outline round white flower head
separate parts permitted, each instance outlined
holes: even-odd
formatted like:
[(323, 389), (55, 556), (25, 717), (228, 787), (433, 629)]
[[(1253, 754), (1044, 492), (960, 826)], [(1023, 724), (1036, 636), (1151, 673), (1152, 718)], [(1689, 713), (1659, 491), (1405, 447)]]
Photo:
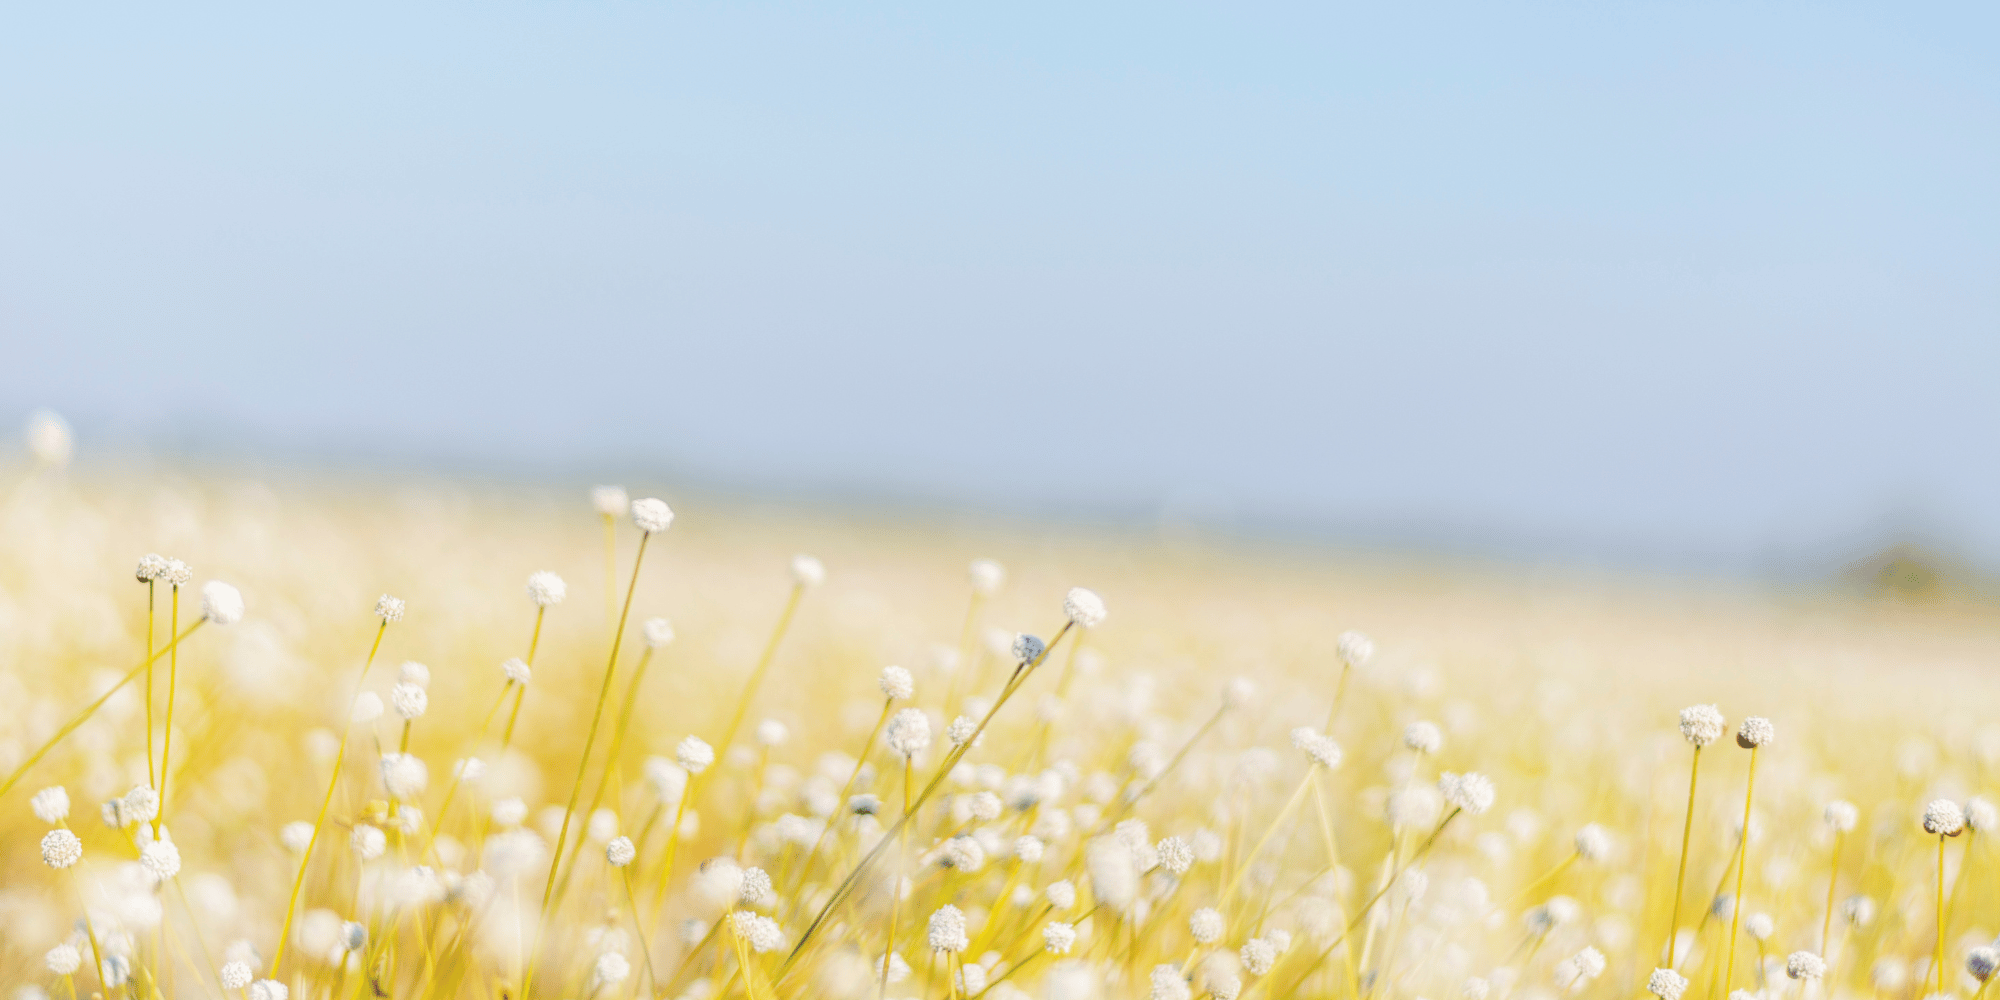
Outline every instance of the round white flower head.
[(385, 788), (391, 797), (401, 802), (408, 802), (421, 797), (428, 784), (428, 769), (424, 762), (414, 754), (399, 752), (391, 752), (381, 757), (380, 768)]
[(560, 604), (566, 596), (566, 584), (559, 575), (548, 571), (540, 571), (531, 574), (526, 585), (526, 591), (532, 602), (538, 607), (544, 608)]
[(1046, 845), (1041, 839), (1032, 835), (1022, 835), (1015, 839), (1012, 850), (1015, 858), (1025, 864), (1035, 864), (1041, 861), (1045, 853)]
[(774, 898), (774, 887), (770, 875), (763, 869), (756, 867), (742, 868), (740, 885), (738, 893), (738, 901), (745, 905), (760, 905)]
[(1022, 633), (1015, 636), (1010, 647), (1011, 654), (1019, 664), (1029, 664), (1041, 659), (1046, 647), (1042, 639), (1030, 634)]
[(132, 823), (148, 823), (158, 817), (160, 804), (157, 792), (149, 785), (137, 785), (128, 791), (121, 801), (125, 821)]
[(1150, 983), (1149, 1000), (1191, 1000), (1192, 994), (1191, 987), (1177, 965), (1163, 964), (1155, 967), (1150, 974)]
[(191, 567), (186, 563), (177, 559), (169, 559), (166, 570), (162, 573), (161, 579), (177, 588), (191, 584), (193, 576)]
[(235, 587), (218, 580), (209, 580), (202, 586), (201, 611), (203, 619), (215, 625), (230, 625), (241, 621), (245, 611), (245, 605), (241, 593)]
[(295, 853), (304, 853), (312, 838), (315, 827), (312, 823), (300, 820), (288, 823), (281, 827), (279, 834), (279, 841), (286, 849)]
[(968, 716), (960, 715), (951, 722), (947, 729), (947, 737), (954, 746), (965, 744), (973, 739), (978, 729), (977, 721)]
[(1205, 984), (1213, 1000), (1238, 1000), (1242, 990), (1242, 983), (1240, 977), (1228, 972), (1209, 972)]
[(369, 861), (381, 857), (386, 848), (386, 835), (380, 828), (367, 824), (355, 824), (350, 837), (350, 846), (354, 853), (363, 861)]
[(1050, 922), (1044, 926), (1043, 935), (1045, 948), (1050, 954), (1059, 956), (1068, 954), (1076, 942), (1077, 933), (1073, 925), (1061, 922)]
[(629, 504), (627, 492), (621, 487), (613, 485), (601, 485), (593, 488), (591, 494), (593, 506), (602, 515), (612, 518), (616, 518), (625, 512)]
[(1261, 976), (1269, 972), (1274, 965), (1278, 956), (1278, 950), (1274, 945), (1262, 938), (1252, 938), (1239, 949), (1239, 958), (1246, 972), (1252, 975)]
[(698, 775), (714, 763), (716, 758), (715, 751), (708, 743), (693, 735), (688, 735), (676, 746), (676, 762), (691, 775)]
[(2000, 951), (1990, 946), (1981, 946), (1971, 950), (1966, 959), (1966, 969), (1978, 982), (1985, 983), (2000, 967)]
[(1066, 596), (1063, 606), (1065, 617), (1077, 626), (1086, 629), (1096, 628), (1102, 624), (1106, 616), (1105, 605), (1099, 595), (1085, 588), (1072, 588)]
[(30, 415), (26, 431), (26, 440), (29, 451), (36, 461), (45, 465), (59, 467), (68, 463), (73, 450), (72, 435), (68, 424), (60, 415), (48, 410), (38, 410)]
[(1762, 717), (1746, 717), (1739, 727), (1736, 737), (1737, 744), (1744, 749), (1753, 749), (1767, 745), (1775, 739), (1775, 728), (1769, 719)]
[(137, 565), (135, 575), (138, 582), (149, 583), (164, 575), (167, 568), (167, 560), (156, 552), (142, 556)]
[(532, 671), (528, 664), (518, 658), (510, 658), (501, 664), (504, 675), (509, 682), (525, 685), (529, 683), (532, 675)]
[(1745, 921), (1745, 929), (1753, 939), (1761, 942), (1769, 940), (1776, 930), (1774, 920), (1769, 914), (1760, 912), (1749, 915)]
[(748, 911), (734, 911), (731, 917), (732, 929), (747, 941), (756, 952), (761, 953), (772, 951), (783, 945), (784, 937), (782, 929), (776, 920)]
[(1462, 984), (1461, 993), (1464, 1000), (1486, 1000), (1490, 992), (1490, 984), (1487, 979), (1478, 977), (1470, 977)]
[(1841, 909), (1843, 919), (1855, 927), (1864, 927), (1872, 922), (1875, 912), (1875, 902), (1867, 895), (1856, 894), (1843, 901)]
[(1178, 836), (1169, 836), (1159, 841), (1156, 847), (1161, 866), (1171, 874), (1178, 876), (1185, 874), (1192, 866), (1196, 859), (1193, 848), (1190, 842)]
[(1926, 833), (1945, 836), (1957, 836), (1964, 830), (1964, 814), (1957, 804), (1947, 799), (1939, 799), (1931, 802), (1925, 807), (1922, 818), (1922, 826)]
[(1223, 689), (1222, 698), (1224, 706), (1232, 709), (1245, 707), (1255, 699), (1257, 692), (1257, 687), (1254, 681), (1246, 677), (1236, 676), (1226, 682)]
[(629, 836), (620, 835), (612, 839), (606, 846), (605, 852), (607, 862), (614, 867), (624, 867), (632, 863), (636, 856), (636, 846)]
[(1435, 754), (1441, 746), (1442, 736), (1440, 729), (1434, 724), (1426, 721), (1419, 721), (1409, 725), (1404, 729), (1403, 740), (1405, 747), (1421, 754)]
[(249, 963), (241, 961), (231, 961), (224, 964), (219, 971), (222, 986), (226, 989), (244, 989), (252, 983), (253, 973)]
[(50, 949), (44, 956), (45, 967), (53, 974), (66, 976), (74, 973), (80, 968), (82, 957), (78, 948), (68, 943), (61, 943)]
[(1203, 907), (1193, 912), (1190, 917), (1190, 932), (1194, 940), (1200, 944), (1209, 944), (1222, 937), (1225, 927), (1225, 921), (1221, 912), (1211, 907)]
[(1586, 947), (1565, 962), (1563, 972), (1573, 986), (1593, 980), (1605, 971), (1607, 964), (1605, 956), (1595, 947)]
[(769, 747), (774, 747), (783, 743), (788, 735), (788, 729), (783, 722), (773, 719), (765, 719), (759, 722), (755, 730), (755, 738), (759, 744)]
[(1495, 789), (1490, 779), (1474, 771), (1461, 774), (1445, 772), (1439, 777), (1438, 788), (1448, 804), (1471, 815), (1479, 815), (1490, 809), (1495, 799)]
[(1680, 1000), (1690, 981), (1670, 968), (1656, 968), (1650, 976), (1647, 985), (1647, 990), (1661, 1000)]
[(1288, 950), (1291, 944), (1292, 936), (1290, 931), (1280, 928), (1273, 928), (1267, 930), (1263, 936), (1281, 954)]
[(908, 759), (913, 758), (928, 748), (931, 740), (930, 724), (927, 716), (920, 709), (901, 709), (891, 720), (886, 730), (886, 743), (892, 750)]
[(823, 583), (825, 578), (825, 570), (821, 561), (814, 557), (804, 554), (798, 554), (793, 557), (790, 566), (790, 574), (796, 586), (803, 588), (817, 587)]
[(1843, 833), (1852, 831), (1858, 823), (1858, 809), (1850, 802), (1843, 800), (1833, 800), (1825, 806), (1823, 815), (1825, 823), (1836, 831)]
[(289, 994), (289, 988), (280, 981), (269, 979), (255, 981), (249, 988), (248, 993), (249, 1000), (288, 1000)]
[(1788, 956), (1786, 962), (1786, 972), (1788, 977), (1795, 980), (1816, 980), (1822, 978), (1827, 970), (1826, 963), (1818, 954), (1807, 951), (1795, 951)]
[(1316, 765), (1323, 766), (1329, 769), (1337, 768), (1343, 759), (1343, 752), (1336, 742), (1329, 737), (1321, 735), (1312, 727), (1302, 726), (1294, 729), (1291, 734), (1292, 742), (1296, 748), (1306, 753)]
[(454, 777), (461, 782), (476, 784), (481, 781), (486, 771), (486, 764), (482, 759), (475, 757), (460, 758), (454, 765)]
[(162, 839), (145, 842), (140, 852), (140, 864), (150, 878), (157, 883), (173, 879), (181, 869), (181, 855), (173, 841)]
[(1690, 706), (1680, 713), (1680, 729), (1686, 741), (1698, 747), (1705, 746), (1720, 738), (1726, 727), (1726, 722), (1718, 707), (1712, 704)]
[(519, 798), (507, 798), (495, 802), (491, 809), (491, 816), (494, 822), (503, 827), (512, 828), (520, 825), (527, 818), (528, 808), (525, 802)]
[(1054, 911), (1059, 912), (1065, 911), (1073, 907), (1076, 902), (1076, 891), (1073, 884), (1067, 880), (1061, 880), (1048, 885), (1044, 891), (1044, 898)]
[(371, 691), (361, 691), (354, 699), (351, 716), (353, 723), (362, 724), (373, 722), (383, 714), (384, 706), (380, 696)]
[(41, 853), (44, 863), (53, 868), (66, 869), (76, 864), (82, 858), (83, 848), (80, 838), (73, 832), (64, 827), (49, 831), (41, 841)]
[(423, 687), (407, 682), (398, 682), (390, 691), (390, 703), (398, 715), (405, 720), (413, 720), (420, 717), (426, 712), (428, 704), (427, 692)]
[(1579, 829), (1574, 839), (1575, 850), (1584, 861), (1601, 862), (1607, 858), (1611, 849), (1611, 839), (1605, 828), (1598, 824), (1590, 823)]
[(593, 979), (598, 984), (610, 986), (623, 982), (630, 972), (630, 963), (623, 955), (616, 952), (607, 952), (598, 956), (593, 968)]
[(668, 618), (654, 617), (646, 620), (641, 627), (646, 645), (652, 649), (664, 648), (675, 640), (675, 632)]
[(382, 594), (378, 599), (374, 612), (383, 623), (399, 622), (404, 617), (405, 609), (405, 601), (387, 594)]
[(646, 498), (632, 501), (630, 508), (633, 521), (642, 531), (650, 534), (667, 530), (674, 518), (674, 513), (665, 502), (656, 498)]
[(1991, 800), (1976, 796), (1966, 802), (1963, 809), (1968, 827), (1975, 831), (1990, 832), (2000, 828), (2000, 809)]
[(929, 919), (927, 933), (928, 946), (935, 952), (957, 953), (969, 948), (966, 920), (962, 912), (955, 906), (946, 904), (933, 913)]
[(998, 591), (1004, 583), (1006, 573), (1000, 563), (991, 559), (975, 559), (970, 565), (969, 572), (972, 587), (977, 594), (989, 596)]
[(399, 668), (399, 680), (426, 689), (431, 681), (431, 673), (429, 668), (424, 664), (414, 661), (404, 661)]
[(50, 824), (60, 823), (67, 818), (70, 810), (70, 799), (65, 789), (61, 786), (51, 786), (36, 793), (31, 799), (31, 810), (40, 821)]
[(1365, 665), (1372, 657), (1375, 651), (1375, 646), (1371, 638), (1362, 632), (1350, 630), (1342, 633), (1337, 637), (1336, 644), (1337, 655), (1347, 666), (1356, 667)]
[(885, 697), (894, 700), (906, 700), (912, 697), (914, 692), (914, 679), (909, 671), (899, 666), (887, 666), (880, 672), (879, 687)]

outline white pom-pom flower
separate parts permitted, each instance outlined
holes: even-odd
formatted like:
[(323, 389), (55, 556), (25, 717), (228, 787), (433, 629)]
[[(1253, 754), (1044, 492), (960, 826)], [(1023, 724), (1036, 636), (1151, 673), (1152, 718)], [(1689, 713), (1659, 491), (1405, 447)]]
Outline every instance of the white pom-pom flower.
[(1600, 862), (1606, 859), (1611, 852), (1611, 840), (1607, 831), (1600, 824), (1592, 823), (1586, 825), (1577, 832), (1574, 841), (1575, 848), (1579, 856), (1584, 860), (1592, 862)]
[(58, 828), (45, 835), (41, 842), (41, 855), (45, 864), (52, 868), (66, 869), (76, 864), (82, 858), (83, 848), (80, 838), (73, 832), (65, 828)]
[(1968, 954), (1966, 961), (1966, 969), (1978, 982), (1985, 983), (2000, 967), (2000, 949), (1990, 946), (1974, 947)]
[(1476, 772), (1461, 774), (1445, 772), (1439, 777), (1438, 788), (1448, 805), (1472, 815), (1479, 815), (1491, 808), (1495, 799), (1495, 789), (1490, 779)]
[(169, 559), (165, 570), (160, 578), (177, 588), (191, 584), (193, 577), (192, 568), (186, 563), (177, 559)]
[(1001, 564), (994, 560), (981, 558), (970, 563), (969, 574), (974, 591), (984, 596), (990, 596), (999, 590), (1004, 583), (1005, 571)]
[(645, 498), (631, 502), (630, 509), (634, 524), (647, 534), (666, 531), (674, 519), (674, 513), (665, 502), (656, 498)]
[(427, 691), (423, 687), (407, 682), (400, 682), (392, 687), (390, 694), (390, 703), (397, 715), (407, 721), (421, 717), (426, 712), (428, 705)]
[(603, 516), (615, 518), (625, 513), (630, 503), (627, 493), (622, 487), (611, 485), (601, 485), (593, 488), (591, 492), (593, 507)]
[(1409, 724), (1404, 730), (1403, 739), (1405, 747), (1421, 754), (1434, 754), (1441, 748), (1442, 734), (1438, 726), (1425, 720)]
[(50, 949), (44, 956), (44, 964), (51, 973), (65, 976), (73, 974), (80, 968), (82, 957), (79, 949), (68, 943), (61, 943)]
[(675, 633), (670, 621), (663, 617), (654, 617), (646, 620), (642, 625), (642, 633), (648, 649), (664, 648), (675, 640)]
[(914, 758), (928, 748), (931, 740), (931, 732), (928, 717), (920, 709), (901, 709), (891, 720), (886, 731), (885, 741), (892, 750), (907, 759)]
[(532, 671), (528, 664), (518, 658), (510, 658), (501, 665), (505, 677), (509, 682), (525, 685), (529, 683), (532, 675)]
[(1926, 833), (1944, 836), (1957, 836), (1964, 830), (1964, 814), (1958, 804), (1948, 799), (1937, 799), (1926, 805), (1922, 817), (1922, 826)]
[(879, 688), (886, 697), (893, 700), (907, 700), (914, 695), (914, 679), (909, 671), (899, 666), (886, 666), (881, 672), (879, 680)]
[(240, 960), (227, 962), (220, 968), (219, 973), (222, 986), (226, 989), (243, 989), (249, 986), (253, 978), (253, 970), (248, 963)]
[(218, 625), (230, 625), (239, 622), (245, 613), (245, 605), (241, 594), (235, 587), (218, 580), (210, 580), (202, 586), (201, 607), (202, 617), (208, 622)]
[(1795, 980), (1818, 980), (1826, 975), (1827, 967), (1825, 962), (1818, 954), (1807, 951), (1795, 951), (1786, 958), (1786, 972), (1788, 977)]
[(1843, 800), (1833, 800), (1824, 807), (1823, 817), (1826, 824), (1837, 832), (1845, 833), (1853, 831), (1858, 823), (1858, 809), (1850, 802)]
[(707, 743), (694, 735), (689, 735), (679, 742), (676, 748), (676, 761), (680, 767), (691, 775), (699, 775), (715, 762), (715, 750)]
[(386, 835), (381, 829), (369, 824), (356, 824), (350, 835), (350, 846), (355, 855), (363, 861), (370, 861), (381, 857), (387, 848)]
[(1670, 968), (1655, 968), (1648, 980), (1646, 990), (1662, 1000), (1680, 1000), (1690, 981)]
[(149, 583), (163, 576), (167, 568), (167, 560), (156, 552), (141, 557), (135, 571), (135, 576), (138, 582)]
[(51, 786), (36, 793), (30, 800), (31, 809), (36, 818), (45, 823), (52, 824), (61, 823), (68, 817), (70, 809), (70, 799), (65, 789), (61, 786)]
[(276, 980), (267, 979), (254, 982), (248, 989), (248, 1000), (288, 1000), (289, 994), (289, 988), (284, 984)]
[(1220, 911), (1211, 907), (1203, 907), (1193, 912), (1190, 917), (1190, 934), (1198, 944), (1209, 944), (1221, 938), (1225, 928), (1224, 918)]
[(404, 661), (399, 668), (399, 681), (412, 684), (427, 689), (431, 681), (431, 673), (427, 665), (414, 661)]
[(605, 850), (607, 862), (614, 867), (623, 867), (631, 864), (636, 857), (636, 846), (629, 836), (619, 835), (608, 842)]
[(1261, 976), (1269, 972), (1274, 966), (1279, 953), (1275, 946), (1263, 938), (1252, 938), (1239, 949), (1238, 956), (1245, 971), (1255, 976)]
[(1687, 741), (1698, 747), (1706, 746), (1721, 737), (1726, 727), (1725, 718), (1716, 705), (1709, 704), (1691, 706), (1681, 711), (1679, 721), (1680, 730)]
[(1046, 648), (1044, 641), (1038, 637), (1030, 634), (1022, 633), (1016, 635), (1011, 644), (1010, 651), (1017, 663), (1025, 665), (1038, 661), (1042, 656)]
[(1338, 767), (1343, 759), (1343, 752), (1336, 742), (1329, 737), (1319, 734), (1314, 728), (1301, 726), (1294, 729), (1290, 735), (1294, 746), (1307, 754), (1314, 764), (1331, 769)]
[(1337, 655), (1347, 666), (1358, 667), (1365, 665), (1372, 657), (1375, 651), (1375, 645), (1370, 637), (1360, 631), (1345, 631), (1338, 636), (1336, 642)]
[(933, 913), (929, 919), (927, 931), (927, 940), (930, 948), (935, 952), (955, 953), (963, 951), (969, 947), (966, 921), (963, 913), (955, 906), (946, 904)]
[(1083, 588), (1072, 588), (1066, 596), (1063, 606), (1065, 617), (1076, 626), (1087, 629), (1096, 628), (1102, 624), (1106, 616), (1106, 610), (1103, 600), (1093, 591)]
[(1061, 922), (1051, 922), (1043, 927), (1044, 948), (1047, 952), (1055, 956), (1068, 955), (1075, 943), (1078, 934), (1072, 924)]
[(140, 864), (148, 876), (156, 883), (168, 882), (179, 874), (182, 862), (177, 846), (170, 840), (162, 838), (145, 843), (140, 852)]
[(800, 554), (794, 556), (790, 565), (790, 574), (796, 586), (803, 588), (817, 587), (823, 583), (825, 578), (825, 569), (820, 560), (809, 555)]
[(382, 594), (378, 599), (375, 609), (376, 616), (384, 623), (393, 623), (403, 619), (405, 612), (405, 601), (387, 594)]
[(532, 602), (538, 607), (545, 608), (560, 604), (566, 596), (566, 583), (559, 575), (548, 571), (540, 571), (531, 574), (526, 585), (526, 591)]
[(1770, 744), (1775, 738), (1775, 728), (1769, 719), (1761, 717), (1746, 717), (1739, 727), (1736, 738), (1739, 748), (1754, 749)]

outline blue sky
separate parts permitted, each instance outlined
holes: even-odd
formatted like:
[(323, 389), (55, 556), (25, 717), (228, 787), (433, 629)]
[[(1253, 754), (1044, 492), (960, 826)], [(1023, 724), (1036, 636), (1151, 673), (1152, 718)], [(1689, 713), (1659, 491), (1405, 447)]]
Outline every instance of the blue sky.
[(1701, 3), (1328, 5), (726, 4), (139, 5), (18, 5), (0, 17), (0, 415), (56, 407), (90, 443), (596, 477), (635, 468), (758, 492), (880, 498), (970, 509), (1273, 526), (1369, 543), (1736, 569), (1800, 556), (1841, 557), (1911, 529), (2000, 565), (2000, 393), (2000, 14), (1985, 6)]

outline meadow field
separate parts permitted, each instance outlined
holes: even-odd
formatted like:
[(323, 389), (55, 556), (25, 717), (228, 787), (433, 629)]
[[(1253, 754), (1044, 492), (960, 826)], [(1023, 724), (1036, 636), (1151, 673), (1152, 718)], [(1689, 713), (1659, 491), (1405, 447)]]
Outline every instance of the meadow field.
[(14, 471), (0, 504), (0, 979), (15, 997), (480, 998), (1360, 998), (1450, 1000), (1975, 996), (2000, 958), (2000, 809), (2000, 614), (1973, 599), (1895, 600), (1846, 592), (1452, 563), (1004, 524), (761, 508), (632, 482), (622, 494), (454, 482), (258, 481), (236, 473)]

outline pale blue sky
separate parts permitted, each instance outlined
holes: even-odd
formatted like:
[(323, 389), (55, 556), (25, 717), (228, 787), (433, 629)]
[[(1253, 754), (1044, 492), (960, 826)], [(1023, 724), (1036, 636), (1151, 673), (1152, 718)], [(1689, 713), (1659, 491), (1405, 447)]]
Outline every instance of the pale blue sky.
[(2000, 562), (2000, 16), (1991, 5), (1743, 4), (685, 4), (607, 2), (514, 4), (13, 5), (0, 21), (0, 417), (53, 406), (92, 440), (280, 457), (515, 469), (583, 480), (633, 469), (755, 491), (878, 497), (977, 509), (1150, 518), (1160, 512), (1372, 542), (1735, 569), (1852, 549), (1912, 526)]

